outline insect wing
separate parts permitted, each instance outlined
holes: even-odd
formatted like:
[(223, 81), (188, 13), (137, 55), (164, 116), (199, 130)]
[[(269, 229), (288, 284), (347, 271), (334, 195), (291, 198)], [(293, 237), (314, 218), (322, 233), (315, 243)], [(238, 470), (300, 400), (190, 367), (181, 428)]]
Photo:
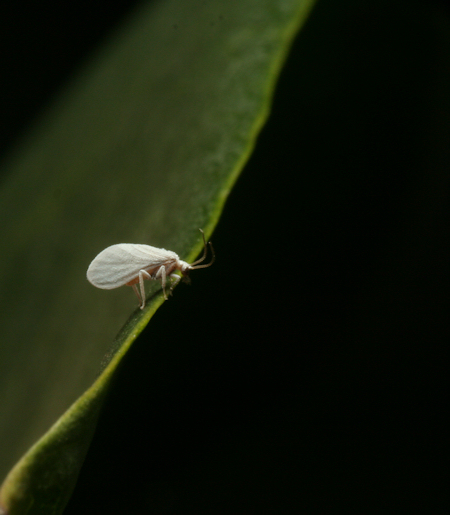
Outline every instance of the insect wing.
[(174, 252), (146, 245), (132, 244), (117, 244), (104, 249), (101, 253), (97, 255), (88, 268), (87, 275), (89, 282), (98, 288), (107, 289), (113, 289), (126, 284), (134, 279), (138, 276), (140, 270), (145, 270), (150, 271), (158, 268), (162, 265), (170, 264), (177, 260), (178, 256)]

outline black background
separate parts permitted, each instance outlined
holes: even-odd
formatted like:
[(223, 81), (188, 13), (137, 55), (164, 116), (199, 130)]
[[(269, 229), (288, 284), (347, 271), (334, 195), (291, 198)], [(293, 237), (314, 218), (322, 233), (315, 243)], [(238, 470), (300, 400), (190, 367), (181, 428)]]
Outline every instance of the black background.
[[(315, 513), (343, 511), (353, 513), (444, 513), (448, 511), (447, 484), (446, 386), (449, 297), (449, 147), (450, 123), (449, 84), (450, 16), (444, 2), (366, 2), (321, 0), (296, 41), (277, 88), (273, 110), (255, 151), (231, 195), (213, 238), (218, 260), (213, 267), (192, 274), (192, 287), (180, 285), (172, 299), (161, 308), (123, 362), (66, 514)], [(7, 15), (5, 79), (2, 84), (2, 150), (15, 141), (89, 51), (113, 26), (131, 5), (105, 6), (99, 3), (66, 7), (51, 4), (13, 12)]]

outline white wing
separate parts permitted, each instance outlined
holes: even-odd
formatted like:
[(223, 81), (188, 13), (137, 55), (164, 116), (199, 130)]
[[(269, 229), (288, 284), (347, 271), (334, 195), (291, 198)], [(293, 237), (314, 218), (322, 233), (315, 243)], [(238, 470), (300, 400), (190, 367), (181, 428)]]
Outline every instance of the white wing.
[(95, 286), (102, 289), (113, 289), (126, 284), (134, 279), (138, 276), (140, 270), (146, 270), (150, 272), (153, 269), (157, 269), (162, 265), (170, 265), (176, 263), (179, 259), (178, 255), (174, 252), (146, 245), (136, 244), (119, 244), (108, 247), (98, 254), (89, 266), (87, 273), (87, 279)]

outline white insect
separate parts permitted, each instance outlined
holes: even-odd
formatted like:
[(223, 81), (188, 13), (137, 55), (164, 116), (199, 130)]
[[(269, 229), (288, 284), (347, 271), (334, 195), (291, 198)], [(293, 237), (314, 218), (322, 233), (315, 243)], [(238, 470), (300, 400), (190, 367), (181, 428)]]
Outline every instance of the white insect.
[[(203, 231), (200, 229), (203, 238), (204, 246), (203, 256), (198, 260), (190, 264), (181, 260), (175, 252), (141, 244), (118, 244), (108, 247), (98, 254), (91, 263), (87, 271), (87, 278), (90, 283), (101, 289), (113, 289), (125, 285), (132, 286), (139, 300), (140, 309), (144, 309), (146, 300), (144, 283), (144, 279), (153, 280), (160, 280), (165, 300), (168, 300), (165, 289), (167, 278), (170, 277), (174, 279), (170, 292), (182, 277), (172, 272), (179, 270), (184, 278), (188, 281), (188, 271), (208, 267), (215, 261), (215, 253), (210, 241), (209, 245), (212, 253), (212, 259), (208, 264), (198, 265), (206, 259), (207, 247)], [(139, 282), (140, 291), (136, 288)]]

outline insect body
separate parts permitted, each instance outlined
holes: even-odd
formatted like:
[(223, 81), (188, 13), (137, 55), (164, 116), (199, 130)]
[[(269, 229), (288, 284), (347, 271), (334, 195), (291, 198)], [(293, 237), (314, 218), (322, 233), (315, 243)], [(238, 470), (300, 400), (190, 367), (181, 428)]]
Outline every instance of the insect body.
[[(166, 282), (168, 277), (173, 278), (175, 282), (171, 285), (170, 291), (179, 282), (180, 276), (174, 273), (177, 269), (187, 278), (188, 271), (211, 266), (215, 259), (214, 249), (209, 241), (213, 259), (207, 264), (199, 265), (207, 256), (207, 246), (203, 231), (200, 230), (203, 236), (204, 250), (202, 258), (190, 264), (180, 259), (178, 255), (174, 252), (142, 244), (118, 244), (108, 247), (98, 254), (91, 263), (87, 271), (87, 278), (90, 283), (101, 289), (113, 289), (125, 285), (132, 286), (139, 300), (141, 310), (145, 307), (145, 296), (144, 279), (161, 281), (165, 300), (167, 300), (166, 289)], [(139, 291), (136, 285), (139, 284)]]

